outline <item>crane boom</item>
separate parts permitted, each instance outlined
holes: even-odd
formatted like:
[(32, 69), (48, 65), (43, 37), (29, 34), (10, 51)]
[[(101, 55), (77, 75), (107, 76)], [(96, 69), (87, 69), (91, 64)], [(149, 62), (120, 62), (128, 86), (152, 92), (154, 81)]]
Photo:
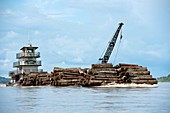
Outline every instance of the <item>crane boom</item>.
[(101, 60), (102, 65), (103, 63), (107, 63), (110, 57), (114, 47), (116, 43), (116, 41), (122, 26), (125, 25), (123, 23), (119, 23), (119, 26), (116, 31), (113, 37), (109, 43), (109, 44), (105, 53), (103, 57), (103, 58), (98, 59)]

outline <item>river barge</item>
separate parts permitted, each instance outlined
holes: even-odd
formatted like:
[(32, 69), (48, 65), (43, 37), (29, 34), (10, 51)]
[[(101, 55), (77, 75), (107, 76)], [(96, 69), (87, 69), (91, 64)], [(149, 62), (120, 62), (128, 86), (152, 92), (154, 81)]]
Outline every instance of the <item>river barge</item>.
[[(66, 68), (54, 67), (53, 71), (51, 73), (45, 72), (41, 69), (38, 69), (39, 66), (41, 66), (41, 61), (36, 59), (40, 58), (40, 52), (36, 52), (37, 47), (30, 44), (27, 45), (29, 46), (25, 46), (20, 49), (22, 52), (16, 54), (16, 59), (17, 57), (18, 61), (13, 63), (13, 67), (18, 69), (15, 71), (10, 71), (9, 74), (10, 78), (11, 76), (11, 81), (8, 85), (13, 85), (17, 83), (20, 86), (41, 86), (45, 85), (58, 86), (74, 86), (72, 85), (87, 87), (97, 86), (101, 86), (114, 85), (111, 83), (122, 84), (147, 84), (152, 85), (157, 84), (157, 80), (151, 75), (149, 69), (148, 71), (147, 67), (140, 66), (136, 64), (123, 64), (121, 63), (115, 66), (114, 66), (110, 63), (108, 63), (111, 53), (116, 43), (116, 41), (122, 26), (123, 26), (123, 23), (120, 23), (118, 28), (115, 33), (115, 34), (109, 43), (108, 47), (103, 57), (99, 59), (102, 62), (98, 64), (92, 64), (90, 68)], [(122, 39), (122, 35), (121, 34), (120, 39)]]

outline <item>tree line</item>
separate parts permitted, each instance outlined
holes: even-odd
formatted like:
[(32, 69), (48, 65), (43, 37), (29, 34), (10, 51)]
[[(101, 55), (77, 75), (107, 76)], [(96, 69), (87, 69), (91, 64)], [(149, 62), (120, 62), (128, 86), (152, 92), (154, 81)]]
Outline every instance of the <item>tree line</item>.
[(170, 82), (170, 74), (167, 76), (165, 76), (157, 78), (158, 82)]

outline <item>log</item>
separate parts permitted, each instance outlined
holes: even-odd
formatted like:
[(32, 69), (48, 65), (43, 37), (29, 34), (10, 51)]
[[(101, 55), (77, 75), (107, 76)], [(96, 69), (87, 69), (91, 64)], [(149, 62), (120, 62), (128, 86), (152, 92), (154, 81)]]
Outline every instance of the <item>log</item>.
[(79, 79), (75, 79), (67, 80), (61, 79), (56, 81), (59, 83), (62, 83), (60, 82), (64, 83), (75, 82), (79, 82)]
[(131, 83), (141, 84), (148, 83), (148, 80), (131, 80)]
[(49, 80), (45, 80), (47, 81), (43, 81), (42, 84), (46, 85), (50, 85), (51, 83), (51, 81)]
[(81, 76), (74, 76), (70, 77), (72, 76), (69, 77), (63, 76), (62, 79), (80, 79), (84, 77)]
[(70, 72), (63, 72), (64, 75), (80, 75), (80, 73)]
[(54, 72), (74, 72), (72, 73), (76, 72), (74, 73), (79, 73), (79, 68), (62, 68), (54, 67)]
[(139, 66), (136, 64), (129, 64), (119, 63), (120, 68), (122, 66)]
[(94, 69), (95, 68), (112, 68), (114, 66), (110, 63), (106, 63), (108, 64), (92, 64), (92, 68)]
[(38, 75), (32, 75), (28, 74), (27, 76), (31, 78), (31, 77), (34, 78)]
[(79, 68), (78, 70), (80, 74), (84, 74), (83, 70)]
[(53, 72), (53, 76), (55, 76), (59, 74), (61, 72)]
[(63, 68), (58, 67), (54, 67), (53, 72), (57, 71)]
[(143, 66), (133, 65), (121, 65), (117, 66), (120, 68), (129, 69), (127, 68), (137, 69), (142, 67)]
[(50, 78), (39, 78), (43, 81), (50, 80)]
[(117, 75), (113, 74), (97, 74), (99, 75), (95, 75), (95, 78), (99, 77), (104, 78), (113, 78), (116, 77), (114, 78), (119, 77)]
[(97, 83), (102, 83), (104, 81), (102, 80), (91, 80), (88, 82), (92, 83), (96, 82)]
[(117, 78), (96, 78), (91, 80), (101, 80), (106, 82), (109, 81), (117, 81), (119, 79)]
[(148, 71), (146, 67), (141, 67), (143, 68), (135, 68), (137, 69), (132, 68), (128, 68), (127, 70), (128, 72), (139, 71)]
[(103, 81), (101, 80), (90, 80), (89, 83), (88, 87), (89, 86), (100, 86), (101, 85)]
[(84, 73), (89, 73), (90, 69), (91, 68), (86, 68), (82, 69)]
[(157, 80), (155, 79), (151, 79), (153, 80), (131, 80), (132, 83), (142, 84), (146, 83), (147, 84), (157, 84)]
[(50, 77), (50, 75), (45, 74), (41, 74), (36, 77)]
[(158, 83), (156, 79), (154, 80), (153, 78), (152, 80), (148, 80), (148, 83), (151, 84), (157, 84)]
[(96, 68), (92, 69), (92, 72), (93, 74), (98, 73), (104, 71), (115, 71), (115, 68)]
[(35, 75), (39, 74), (39, 72), (30, 72), (29, 75)]
[(73, 86), (78, 84), (72, 83), (60, 83), (56, 86)]
[(152, 75), (140, 75), (135, 77), (129, 78), (132, 80), (152, 80)]
[(100, 73), (103, 74), (117, 74), (117, 71), (98, 71), (99, 75)]
[(43, 81), (43, 79), (47, 79), (51, 77), (37, 77), (39, 78), (37, 79), (41, 78)]
[(134, 72), (129, 72), (129, 75), (150, 75), (150, 71), (132, 71)]
[(71, 73), (65, 74), (64, 73), (60, 74), (60, 75), (68, 77), (66, 76), (70, 77), (74, 76), (72, 77), (79, 76), (83, 76), (79, 74), (69, 74)]

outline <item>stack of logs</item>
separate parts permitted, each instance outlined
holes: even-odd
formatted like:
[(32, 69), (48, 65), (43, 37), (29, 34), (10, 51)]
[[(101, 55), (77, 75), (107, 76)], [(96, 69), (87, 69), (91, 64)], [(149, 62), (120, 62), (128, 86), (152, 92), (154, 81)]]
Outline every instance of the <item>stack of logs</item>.
[(99, 86), (103, 84), (112, 83), (110, 82), (117, 81), (118, 79), (117, 72), (115, 68), (114, 68), (112, 64), (92, 64), (92, 68), (90, 69), (89, 70), (87, 75), (86, 76), (82, 85), (85, 86)]
[[(125, 78), (127, 82), (129, 82), (139, 84), (144, 84), (142, 83), (151, 84), (157, 84), (157, 82), (156, 78), (152, 78), (152, 75), (150, 75), (150, 71), (145, 67), (140, 66), (132, 64), (120, 64), (116, 66), (115, 65), (116, 70), (121, 70), (120, 72), (121, 74), (124, 70), (124, 74), (126, 78)], [(122, 75), (118, 73), (120, 76)]]
[(143, 83), (150, 84), (157, 84), (157, 80), (150, 75), (150, 71), (145, 67), (140, 66), (132, 64), (121, 64), (114, 66), (113, 65), (108, 63), (109, 64), (92, 64), (92, 68), (87, 68), (83, 69), (79, 68), (63, 68), (55, 67), (52, 73), (50, 74), (46, 73), (48, 72), (36, 73), (31, 73), (27, 75), (20, 81), (21, 85), (25, 86), (29, 86), (33, 85), (34, 86), (43, 85), (62, 86), (70, 86), (74, 85), (87, 86), (98, 86), (114, 82), (117, 83), (128, 83), (145, 84)]
[(20, 84), (23, 86), (35, 86), (50, 85), (51, 83), (50, 76), (51, 75), (46, 72), (32, 72), (26, 75), (23, 75), (23, 79), (21, 81), (20, 79)]
[(80, 68), (61, 68), (55, 67), (52, 74), (51, 81), (52, 81), (51, 85), (56, 86), (64, 86), (77, 85), (81, 85), (81, 80), (83, 79), (84, 75), (84, 73), (82, 69)]

